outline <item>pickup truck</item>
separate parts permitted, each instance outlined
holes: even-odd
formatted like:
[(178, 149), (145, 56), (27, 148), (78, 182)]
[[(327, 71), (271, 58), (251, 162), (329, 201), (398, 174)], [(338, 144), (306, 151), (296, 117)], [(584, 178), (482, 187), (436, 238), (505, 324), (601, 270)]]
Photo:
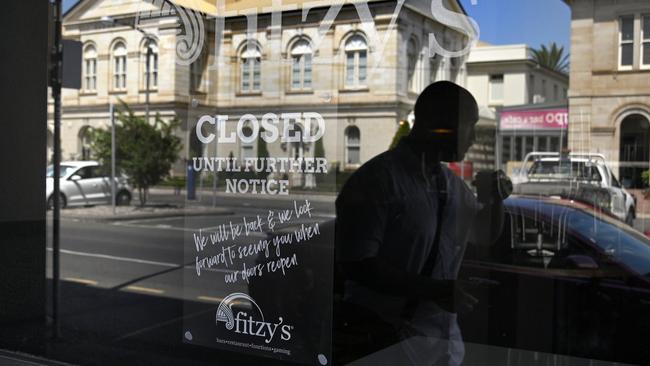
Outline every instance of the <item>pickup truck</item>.
[(606, 159), (602, 154), (586, 153), (574, 153), (564, 154), (548, 152), (533, 152), (526, 155), (523, 166), (518, 176), (513, 178), (514, 188), (514, 193), (526, 195), (558, 196), (566, 198), (579, 199), (605, 210), (614, 216), (632, 226), (636, 215), (636, 199), (624, 189), (606, 163)]

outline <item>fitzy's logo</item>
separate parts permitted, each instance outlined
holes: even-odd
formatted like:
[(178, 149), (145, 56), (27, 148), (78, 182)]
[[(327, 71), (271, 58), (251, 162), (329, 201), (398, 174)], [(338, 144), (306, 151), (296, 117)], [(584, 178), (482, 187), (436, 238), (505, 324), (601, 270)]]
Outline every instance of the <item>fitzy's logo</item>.
[(196, 61), (201, 54), (205, 40), (205, 28), (203, 15), (198, 11), (180, 6), (168, 0), (144, 0), (154, 6), (156, 10), (150, 10), (151, 6), (147, 6), (147, 10), (139, 11), (136, 16), (136, 26), (145, 23), (148, 19), (172, 16), (178, 17), (180, 26), (177, 30), (178, 35), (175, 46), (177, 58), (176, 63), (184, 65), (189, 65)]
[[(277, 322), (269, 322), (265, 321), (264, 314), (253, 298), (246, 294), (242, 293), (233, 293), (224, 298), (218, 307), (216, 314), (216, 322), (217, 326), (221, 322), (225, 323), (225, 328), (236, 333), (263, 338), (266, 344), (270, 343), (278, 335), (282, 341), (287, 341), (291, 339), (291, 333), (293, 326), (284, 323), (283, 317), (278, 317)], [(250, 307), (244, 311), (232, 308), (242, 307), (246, 304), (250, 304)]]

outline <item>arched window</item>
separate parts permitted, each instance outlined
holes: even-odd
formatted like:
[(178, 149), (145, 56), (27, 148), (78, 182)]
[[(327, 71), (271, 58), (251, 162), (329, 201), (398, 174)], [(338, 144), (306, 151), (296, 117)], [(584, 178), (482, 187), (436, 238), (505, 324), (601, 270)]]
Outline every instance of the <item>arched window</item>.
[(441, 58), (439, 55), (435, 54), (433, 57), (429, 58), (429, 83), (433, 83), (438, 80), (438, 76), (439, 72)]
[(96, 91), (97, 55), (96, 49), (93, 45), (89, 45), (84, 49), (83, 56), (83, 76), (84, 74), (83, 83), (83, 89), (86, 91)]
[(244, 51), (241, 54), (240, 60), (241, 74), (241, 90), (243, 93), (250, 92), (259, 92), (261, 89), (261, 53), (258, 47), (252, 44), (245, 45)]
[(345, 157), (346, 161), (346, 165), (356, 165), (360, 164), (360, 132), (357, 126), (349, 126), (345, 131), (345, 143), (346, 155)]
[(646, 188), (642, 174), (647, 168), (650, 161), (650, 123), (646, 115), (634, 113), (625, 117), (620, 124), (620, 149), (619, 160), (621, 164), (619, 171), (619, 177), (626, 188)]
[(312, 48), (309, 41), (303, 39), (296, 42), (291, 49), (292, 67), (292, 74), (291, 88), (296, 90), (305, 89), (310, 89), (312, 85)]
[(408, 61), (407, 68), (408, 90), (414, 92), (418, 92), (418, 86), (416, 68), (419, 55), (418, 55), (416, 42), (412, 37), (407, 44), (407, 57)]
[(118, 42), (113, 46), (112, 55), (113, 90), (126, 90), (127, 53), (126, 45), (122, 42)]
[(190, 85), (191, 91), (205, 91), (205, 87), (206, 61), (207, 54), (203, 53), (190, 65)]
[[(246, 159), (251, 158), (255, 158), (253, 142), (243, 142), (242, 140), (241, 145), (240, 157), (242, 161), (242, 162)], [(251, 128), (247, 126), (242, 128), (242, 133), (244, 136), (249, 137), (253, 134), (253, 132)]]
[(158, 56), (159, 50), (155, 41), (153, 40), (149, 40), (144, 44), (144, 48), (141, 52), (142, 68), (142, 88), (145, 89), (147, 88), (147, 65), (149, 72), (149, 89), (156, 89), (158, 85)]
[(346, 68), (346, 74), (345, 85), (348, 87), (362, 87), (366, 85), (367, 69), (367, 55), (368, 49), (366, 40), (361, 35), (354, 35), (347, 40), (345, 46)]
[(80, 160), (91, 160), (91, 126), (84, 126), (79, 130), (78, 139), (78, 149)]

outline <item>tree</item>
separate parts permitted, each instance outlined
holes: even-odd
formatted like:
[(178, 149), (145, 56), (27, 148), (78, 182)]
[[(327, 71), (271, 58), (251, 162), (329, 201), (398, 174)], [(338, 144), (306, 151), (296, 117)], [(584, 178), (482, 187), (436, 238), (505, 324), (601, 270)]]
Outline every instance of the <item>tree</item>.
[[(125, 102), (120, 101), (122, 107), (117, 109), (118, 115), (115, 127), (116, 155), (116, 169), (125, 173), (131, 185), (138, 191), (141, 206), (146, 204), (149, 187), (157, 184), (167, 177), (173, 163), (177, 161), (181, 146), (181, 139), (173, 134), (174, 129), (179, 126), (179, 121), (175, 119), (169, 122), (164, 122), (157, 113), (154, 124), (147, 123), (143, 117), (136, 116)], [(93, 134), (93, 140), (92, 144), (95, 157), (105, 166), (109, 166), (111, 162), (111, 129), (94, 129)]]
[(389, 148), (390, 149), (391, 149), (395, 148), (401, 139), (403, 137), (409, 134), (410, 132), (410, 126), (408, 122), (403, 120), (399, 122), (399, 126)]
[(541, 45), (541, 48), (532, 50), (533, 56), (533, 60), (540, 65), (555, 71), (563, 73), (568, 73), (569, 67), (569, 53), (564, 54), (564, 47), (558, 47), (554, 41), (548, 48), (546, 45)]

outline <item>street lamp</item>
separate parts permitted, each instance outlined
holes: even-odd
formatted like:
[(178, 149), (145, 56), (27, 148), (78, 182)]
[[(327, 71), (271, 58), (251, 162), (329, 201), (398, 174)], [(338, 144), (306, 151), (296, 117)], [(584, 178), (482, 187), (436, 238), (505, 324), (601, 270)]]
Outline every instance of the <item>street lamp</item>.
[[(100, 20), (106, 23), (124, 25), (131, 27), (142, 34), (146, 42), (147, 51), (145, 61), (145, 76), (146, 80), (145, 93), (145, 119), (148, 124), (149, 121), (149, 104), (150, 82), (150, 65), (153, 54), (153, 51), (151, 46), (155, 39), (152, 35), (138, 28), (134, 24), (121, 22), (114, 18), (109, 16), (102, 16)], [(110, 107), (111, 131), (111, 178), (112, 204), (113, 214), (115, 214), (116, 199), (115, 162), (116, 157), (115, 150), (116, 150), (114, 108), (113, 104), (111, 102)]]

